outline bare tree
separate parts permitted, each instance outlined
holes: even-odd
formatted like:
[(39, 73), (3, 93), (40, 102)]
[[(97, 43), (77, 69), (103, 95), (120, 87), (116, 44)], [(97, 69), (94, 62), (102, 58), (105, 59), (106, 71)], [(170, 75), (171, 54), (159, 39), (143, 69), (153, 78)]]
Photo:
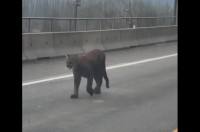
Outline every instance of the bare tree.
[[(157, 0), (157, 2), (152, 3), (154, 2), (147, 0), (82, 0), (81, 5), (78, 9), (78, 17), (86, 17), (90, 18), (97, 17), (104, 17), (108, 18), (113, 17), (122, 17), (126, 16), (131, 17), (137, 17), (160, 16), (168, 16), (173, 15), (173, 5), (169, 4), (169, 2), (161, 0)], [(74, 8), (73, 1), (71, 0), (22, 0), (22, 16), (25, 17), (73, 17), (74, 13)], [(118, 21), (118, 25), (117, 25), (117, 21), (109, 20), (107, 21), (102, 21), (102, 27), (107, 28), (114, 28), (115, 25), (119, 26), (119, 25), (124, 23)], [(139, 24), (143, 25), (145, 21), (144, 20), (140, 20), (136, 21), (133, 19), (127, 19), (127, 24), (131, 27), (135, 24), (139, 25)], [(54, 26), (60, 29), (62, 29), (65, 24), (66, 26), (66, 24), (63, 20), (63, 25), (62, 22), (57, 22), (57, 25), (55, 21), (54, 22)], [(152, 20), (148, 20), (148, 24), (152, 24), (156, 22)], [(97, 21), (92, 24), (98, 26), (100, 25)], [(83, 22), (78, 22), (82, 25), (86, 24)], [(46, 26), (45, 29), (47, 28)]]

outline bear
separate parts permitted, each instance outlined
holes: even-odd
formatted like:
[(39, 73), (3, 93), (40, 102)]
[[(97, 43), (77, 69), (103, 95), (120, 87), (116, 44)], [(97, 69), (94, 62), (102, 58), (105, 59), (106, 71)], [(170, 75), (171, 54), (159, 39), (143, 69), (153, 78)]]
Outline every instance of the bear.
[[(95, 49), (88, 52), (79, 54), (67, 54), (66, 57), (66, 66), (68, 69), (72, 69), (73, 73), (74, 81), (74, 92), (71, 96), (71, 98), (78, 98), (79, 96), (79, 86), (81, 81), (81, 77), (83, 77), (87, 78), (87, 84), (86, 89), (90, 96), (93, 96), (93, 94), (101, 94), (102, 77), (103, 78), (104, 78), (106, 82), (106, 87), (109, 88), (109, 80), (107, 75), (105, 61), (106, 61), (106, 57), (103, 51), (99, 49)], [(96, 86), (94, 89), (92, 88), (93, 78), (96, 82)]]

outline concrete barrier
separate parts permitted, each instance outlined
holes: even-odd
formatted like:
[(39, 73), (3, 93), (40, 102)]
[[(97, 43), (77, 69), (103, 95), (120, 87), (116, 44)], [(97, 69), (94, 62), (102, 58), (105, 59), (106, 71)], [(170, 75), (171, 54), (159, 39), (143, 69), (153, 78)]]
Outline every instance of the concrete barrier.
[(104, 46), (102, 45), (101, 38), (101, 32), (82, 32), (81, 35), (81, 40), (82, 48), (83, 48), (85, 52), (87, 52), (94, 49), (98, 49), (105, 50)]
[(178, 34), (177, 33), (178, 31), (177, 26), (175, 26), (170, 28), (169, 29), (169, 33), (167, 34), (168, 38), (168, 40), (172, 41), (173, 40), (177, 40)]
[(149, 30), (149, 44), (152, 43), (150, 44), (155, 43), (163, 42), (166, 40), (162, 38), (163, 36), (164, 31), (163, 33), (164, 30), (165, 32), (165, 27), (160, 28), (156, 27), (157, 28), (149, 28), (148, 32)]
[(111, 30), (109, 31), (101, 31), (101, 42), (105, 49), (106, 50), (116, 49), (120, 48), (124, 48), (124, 46), (121, 40), (122, 36), (121, 38), (120, 30)]
[(142, 45), (155, 43), (164, 42), (168, 41), (177, 40), (177, 26), (173, 26), (171, 27), (154, 27), (144, 28), (140, 28), (136, 29), (136, 35), (139, 45)]
[[(161, 28), (161, 31), (157, 33), (160, 34), (159, 38), (157, 40), (160, 42), (164, 42), (168, 41), (177, 40), (177, 27), (175, 26), (171, 27), (165, 27)], [(159, 31), (158, 29), (157, 31)]]
[(163, 38), (163, 31), (166, 29), (163, 27), (161, 28), (157, 27), (155, 28), (153, 28), (151, 29), (152, 33), (152, 37), (154, 37), (153, 41), (154, 40), (156, 40), (152, 43), (156, 43), (163, 42), (165, 41)]
[(33, 45), (32, 41), (32, 37), (29, 37), (32, 35), (29, 35), (23, 34), (22, 41), (23, 49), (24, 53), (23, 51), (24, 55), (27, 57), (27, 61), (29, 58), (30, 60), (35, 59), (37, 59), (36, 50), (37, 49), (35, 45)]
[(149, 29), (145, 28), (137, 28), (136, 31), (136, 39), (138, 40), (138, 44), (141, 45), (143, 45), (151, 43), (152, 39), (155, 39), (151, 37), (151, 29), (147, 28)]
[(24, 53), (24, 45), (22, 43), (22, 59), (23, 61), (27, 60), (27, 59)]
[(159, 42), (164, 42), (168, 40), (168, 35), (166, 34), (169, 34), (169, 28), (163, 27), (162, 28), (152, 29), (153, 31), (154, 29), (155, 38), (156, 36), (156, 40), (157, 44)]
[(23, 61), (27, 60), (24, 54), (22, 52), (22, 59)]
[(46, 57), (50, 57), (57, 56), (56, 52), (55, 51), (53, 40), (53, 34), (25, 34), (27, 35), (23, 35), (24, 54), (26, 55), (28, 60), (40, 58)]
[(53, 39), (55, 47), (55, 50), (57, 54), (57, 56), (62, 56), (68, 54), (79, 53), (83, 53), (84, 51), (83, 47), (82, 49), (81, 40), (81, 33), (54, 33), (53, 35)]
[(148, 44), (157, 43), (163, 40), (162, 39), (161, 37), (162, 35), (162, 28), (139, 28), (135, 31), (137, 31), (136, 34), (139, 45), (144, 45)]
[(126, 29), (113, 30), (95, 31), (91, 31), (69, 32), (47, 33), (30, 33), (32, 34), (24, 33), (22, 41), (23, 39), (22, 46), (23, 44), (22, 60), (27, 60), (36, 59), (44, 57), (62, 56), (67, 54), (77, 53), (81, 53), (89, 51), (93, 49), (109, 50), (123, 48), (133, 46), (144, 45), (154, 43), (164, 42), (168, 41), (177, 40), (177, 26), (167, 26), (165, 27), (150, 27), (146, 28)]
[(120, 32), (121, 36), (120, 34), (121, 38), (121, 43), (125, 46), (123, 47), (137, 46), (139, 44), (137, 39), (136, 38), (136, 30), (130, 29), (128, 30), (121, 30)]

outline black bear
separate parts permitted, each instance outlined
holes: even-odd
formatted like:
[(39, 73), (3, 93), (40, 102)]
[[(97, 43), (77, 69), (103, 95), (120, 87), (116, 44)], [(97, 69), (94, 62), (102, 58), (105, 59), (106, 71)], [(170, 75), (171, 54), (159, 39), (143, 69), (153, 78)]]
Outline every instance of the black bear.
[[(91, 51), (86, 53), (78, 54), (67, 54), (66, 57), (66, 67), (69, 69), (73, 69), (74, 83), (74, 94), (71, 95), (71, 98), (78, 98), (78, 96), (79, 86), (81, 81), (81, 77), (83, 77), (87, 78), (87, 88), (86, 86), (87, 91), (90, 95), (91, 97), (94, 93), (97, 94), (101, 94), (102, 77), (103, 79), (103, 76), (106, 82), (106, 87), (109, 88), (109, 80), (106, 72), (106, 68), (105, 61), (106, 57), (103, 51), (102, 51), (98, 49), (95, 49)], [(93, 87), (92, 89), (93, 77), (96, 82), (96, 86), (93, 90)]]

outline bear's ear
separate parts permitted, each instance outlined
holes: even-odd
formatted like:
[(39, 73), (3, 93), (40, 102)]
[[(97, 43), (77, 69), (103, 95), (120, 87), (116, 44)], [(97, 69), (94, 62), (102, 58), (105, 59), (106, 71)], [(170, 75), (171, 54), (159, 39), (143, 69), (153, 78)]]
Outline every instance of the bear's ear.
[(66, 54), (66, 58), (67, 58), (71, 55), (68, 54)]

